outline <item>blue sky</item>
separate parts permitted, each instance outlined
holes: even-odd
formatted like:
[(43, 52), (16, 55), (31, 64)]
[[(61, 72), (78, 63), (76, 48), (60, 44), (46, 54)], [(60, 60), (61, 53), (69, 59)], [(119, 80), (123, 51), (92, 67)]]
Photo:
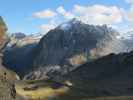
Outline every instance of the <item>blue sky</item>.
[[(74, 17), (84, 22), (88, 21), (88, 24), (108, 24), (117, 29), (119, 27), (120, 27), (124, 30), (131, 30), (132, 28), (133, 18), (133, 14), (131, 13), (133, 10), (133, 0), (0, 0), (0, 15), (3, 17), (6, 22), (8, 26), (9, 32), (23, 32), (28, 34), (42, 32), (46, 33), (49, 29), (51, 29), (55, 27), (59, 24), (65, 21), (69, 20)], [(98, 14), (97, 14), (90, 11), (97, 11), (97, 9), (105, 10), (105, 12), (102, 11), (102, 12), (98, 10)], [(100, 16), (97, 18), (91, 19), (90, 15), (91, 16)], [(105, 15), (106, 12), (109, 16)], [(111, 9), (115, 9), (112, 12)], [(100, 21), (98, 20), (100, 17)], [(79, 11), (80, 13), (77, 12)], [(101, 20), (104, 19), (103, 21)]]

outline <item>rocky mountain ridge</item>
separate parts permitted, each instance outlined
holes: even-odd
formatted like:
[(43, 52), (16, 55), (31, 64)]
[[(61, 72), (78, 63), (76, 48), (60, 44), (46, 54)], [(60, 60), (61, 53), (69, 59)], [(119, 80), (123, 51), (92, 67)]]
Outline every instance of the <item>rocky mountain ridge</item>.
[[(101, 26), (96, 26), (85, 24), (81, 22), (74, 19), (66, 23), (64, 23), (60, 25), (56, 28), (48, 32), (40, 41), (33, 51), (34, 53), (34, 57), (32, 65), (34, 70), (32, 74), (32, 72), (27, 76), (29, 77), (31, 76), (36, 77), (40, 77), (40, 74), (42, 74), (42, 78), (46, 74), (50, 72), (58, 71), (64, 74), (65, 73), (67, 73), (67, 71), (71, 71), (73, 70), (84, 63), (103, 56), (112, 53), (119, 53), (124, 51), (124, 43), (118, 39), (117, 38), (118, 32), (110, 28), (105, 25)], [(36, 76), (35, 72), (39, 74)]]

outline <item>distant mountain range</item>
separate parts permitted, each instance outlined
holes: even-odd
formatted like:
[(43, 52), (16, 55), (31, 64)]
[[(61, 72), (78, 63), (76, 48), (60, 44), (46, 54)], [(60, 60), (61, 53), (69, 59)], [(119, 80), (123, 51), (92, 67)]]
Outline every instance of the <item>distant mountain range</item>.
[(127, 40), (132, 40), (133, 38), (133, 31), (129, 31), (127, 32), (122, 34), (120, 38), (120, 39)]
[(121, 35), (119, 39), (124, 42), (126, 46), (124, 47), (127, 48), (126, 52), (129, 52), (133, 50), (133, 31), (128, 31), (130, 32), (127, 32), (123, 34), (122, 33), (122, 37)]

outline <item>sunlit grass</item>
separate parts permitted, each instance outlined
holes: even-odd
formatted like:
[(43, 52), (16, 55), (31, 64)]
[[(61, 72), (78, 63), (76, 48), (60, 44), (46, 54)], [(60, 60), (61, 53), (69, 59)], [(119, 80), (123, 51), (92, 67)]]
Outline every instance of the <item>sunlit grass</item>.
[[(55, 89), (51, 87), (51, 83), (48, 82), (44, 83), (44, 85), (37, 88), (38, 89), (30, 90), (24, 90), (24, 88), (29, 86), (31, 85), (27, 82), (20, 82), (22, 83), (17, 83), (15, 89), (16, 87), (16, 92), (20, 95), (26, 98), (29, 98), (33, 100), (45, 99), (46, 100), (49, 98), (53, 98), (57, 96), (62, 95), (66, 93), (68, 93), (66, 92), (70, 89), (69, 88), (65, 86)], [(32, 80), (31, 84), (33, 82)]]

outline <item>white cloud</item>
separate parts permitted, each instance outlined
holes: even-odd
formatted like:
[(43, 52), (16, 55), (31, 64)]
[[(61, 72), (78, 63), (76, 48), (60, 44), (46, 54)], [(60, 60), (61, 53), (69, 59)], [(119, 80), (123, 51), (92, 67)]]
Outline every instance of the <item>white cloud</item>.
[(113, 24), (118, 23), (122, 21), (122, 14), (119, 8), (115, 6), (107, 6), (101, 5), (85, 6), (75, 5), (73, 11), (77, 16), (77, 18), (86, 23), (93, 24)]
[(37, 18), (51, 18), (57, 15), (56, 13), (48, 9), (38, 12), (34, 13), (33, 16)]
[(56, 11), (57, 11), (60, 16), (61, 14), (64, 18), (69, 19), (71, 19), (75, 17), (76, 18), (80, 20), (85, 23), (90, 24), (113, 24), (121, 22), (123, 17), (122, 14), (121, 10), (119, 8), (115, 6), (111, 6), (97, 5), (88, 6), (74, 5), (72, 10), (68, 11), (65, 10), (64, 7), (60, 6), (61, 7), (58, 7)]
[(67, 12), (64, 8), (65, 7), (59, 6), (61, 7), (58, 7), (56, 11), (60, 14), (62, 15), (67, 19), (71, 19), (75, 17), (71, 12)]

